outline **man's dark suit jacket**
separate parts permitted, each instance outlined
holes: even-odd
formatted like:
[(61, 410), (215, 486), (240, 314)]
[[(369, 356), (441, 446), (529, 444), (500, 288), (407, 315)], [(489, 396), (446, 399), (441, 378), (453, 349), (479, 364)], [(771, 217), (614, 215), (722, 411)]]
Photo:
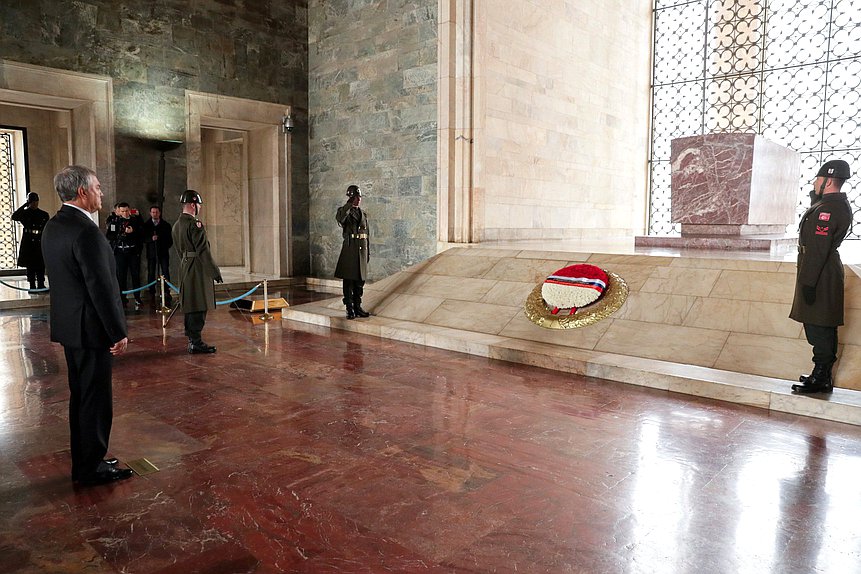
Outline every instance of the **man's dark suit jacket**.
[(109, 243), (96, 224), (81, 211), (65, 204), (45, 226), (42, 242), (42, 249), (51, 286), (50, 330), (51, 340), (71, 348), (108, 348), (128, 335), (117, 282), (115, 261)]

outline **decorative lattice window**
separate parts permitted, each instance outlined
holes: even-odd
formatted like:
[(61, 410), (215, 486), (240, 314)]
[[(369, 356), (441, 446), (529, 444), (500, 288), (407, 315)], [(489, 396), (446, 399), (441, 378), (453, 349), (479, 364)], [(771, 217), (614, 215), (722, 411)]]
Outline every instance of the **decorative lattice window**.
[(17, 232), (16, 225), (11, 219), (11, 215), (15, 209), (16, 185), (16, 171), (14, 150), (15, 146), (14, 132), (6, 130), (0, 130), (0, 268), (7, 269), (17, 268)]
[[(861, 172), (861, 0), (654, 0), (654, 52), (650, 178), (649, 235), (675, 234), (678, 230), (671, 222), (670, 197), (670, 141), (674, 138), (698, 134), (736, 132), (755, 133), (800, 152), (802, 159), (798, 206), (799, 217), (809, 202), (807, 196), (814, 173), (822, 162), (832, 159), (847, 159), (856, 174)], [(861, 223), (861, 187), (853, 177), (843, 187), (853, 207), (855, 224)], [(857, 225), (847, 239), (861, 238), (861, 225)]]

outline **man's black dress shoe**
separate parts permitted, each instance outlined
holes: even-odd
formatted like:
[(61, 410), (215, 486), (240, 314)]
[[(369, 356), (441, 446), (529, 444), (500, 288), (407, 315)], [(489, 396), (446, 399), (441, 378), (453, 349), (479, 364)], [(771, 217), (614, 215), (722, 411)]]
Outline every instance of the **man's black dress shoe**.
[(188, 348), (188, 354), (210, 354), (216, 352), (216, 347), (201, 342), (197, 344), (189, 343)]
[(80, 485), (85, 486), (89, 486), (109, 483), (130, 478), (133, 474), (132, 469), (121, 469), (105, 463), (101, 465), (97, 471), (79, 478), (76, 482)]
[[(112, 457), (113, 458), (108, 458), (103, 460), (103, 465), (106, 465), (110, 467), (115, 467), (120, 461), (116, 458)], [(78, 482), (79, 480), (78, 476), (73, 473), (72, 478), (73, 482)]]

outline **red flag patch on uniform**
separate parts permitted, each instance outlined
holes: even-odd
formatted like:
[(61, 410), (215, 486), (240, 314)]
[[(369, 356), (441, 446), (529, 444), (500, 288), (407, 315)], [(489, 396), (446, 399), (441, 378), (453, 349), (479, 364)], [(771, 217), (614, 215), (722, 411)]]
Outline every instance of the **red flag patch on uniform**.
[(828, 235), (829, 226), (821, 226), (817, 225), (816, 228), (815, 234), (818, 235)]
[(821, 221), (829, 221), (830, 219), (830, 213), (826, 212), (823, 212), (819, 214), (819, 218), (817, 218)]

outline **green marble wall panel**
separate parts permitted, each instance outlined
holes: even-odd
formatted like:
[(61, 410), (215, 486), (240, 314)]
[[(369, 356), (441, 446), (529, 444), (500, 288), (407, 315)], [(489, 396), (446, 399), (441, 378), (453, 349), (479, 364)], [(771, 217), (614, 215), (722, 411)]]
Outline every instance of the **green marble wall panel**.
[[(108, 0), (3, 0), (0, 4), (0, 58), (49, 67), (108, 76), (113, 79), (116, 156), (116, 196), (144, 209), (157, 198), (158, 155), (147, 142), (152, 139), (185, 139), (185, 89), (288, 105), (295, 108), (296, 128), (293, 139), (292, 198), (295, 274), (306, 274), (309, 266), (308, 239), (308, 46), (308, 0), (150, 0), (143, 2)], [(173, 200), (186, 186), (186, 167), (184, 147), (166, 154), (166, 217), (173, 220), (180, 210)]]
[(353, 183), (360, 185), (365, 195), (363, 202), (371, 221), (371, 280), (379, 279), (435, 254), (437, 230), (437, 136), (438, 33), (437, 0), (309, 0), (309, 14), (310, 204), (311, 274), (317, 277), (332, 277), (340, 248), (342, 235), (334, 219), (336, 208), (344, 203), (346, 186)]

